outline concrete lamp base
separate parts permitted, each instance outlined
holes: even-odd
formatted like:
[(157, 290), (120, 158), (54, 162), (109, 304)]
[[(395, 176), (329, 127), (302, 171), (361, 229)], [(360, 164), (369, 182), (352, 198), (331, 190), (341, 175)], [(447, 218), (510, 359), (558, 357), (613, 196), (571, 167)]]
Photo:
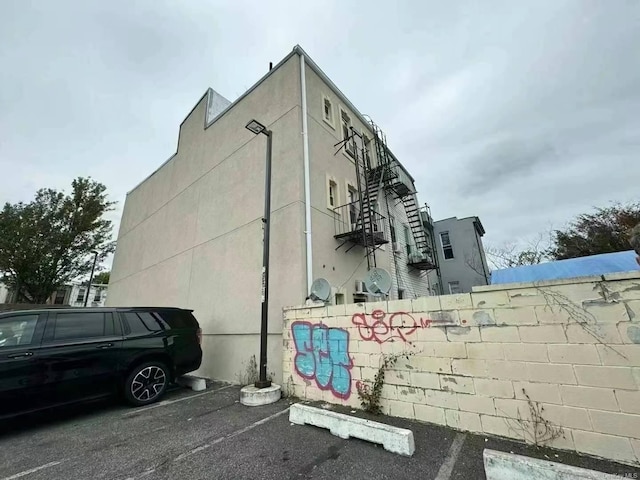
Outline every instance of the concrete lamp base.
[(240, 403), (246, 406), (259, 406), (271, 404), (277, 402), (281, 397), (281, 386), (272, 383), (271, 386), (266, 388), (258, 388), (253, 385), (249, 385), (242, 388), (240, 392)]

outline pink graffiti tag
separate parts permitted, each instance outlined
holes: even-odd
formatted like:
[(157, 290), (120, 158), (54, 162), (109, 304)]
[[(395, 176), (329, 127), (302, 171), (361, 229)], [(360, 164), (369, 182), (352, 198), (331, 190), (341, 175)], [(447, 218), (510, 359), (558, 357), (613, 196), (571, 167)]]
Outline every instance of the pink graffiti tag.
[(407, 338), (414, 333), (420, 325), (411, 314), (404, 312), (397, 312), (389, 315), (387, 320), (387, 314), (381, 310), (375, 310), (370, 314), (371, 323), (363, 312), (352, 315), (352, 323), (357, 326), (361, 338), (366, 341), (375, 341), (379, 344), (397, 339), (407, 342)]

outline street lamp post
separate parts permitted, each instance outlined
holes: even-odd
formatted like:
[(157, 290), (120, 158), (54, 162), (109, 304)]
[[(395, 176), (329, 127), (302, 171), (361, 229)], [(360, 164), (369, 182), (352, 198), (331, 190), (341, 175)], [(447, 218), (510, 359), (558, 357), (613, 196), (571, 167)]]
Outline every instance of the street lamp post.
[(87, 305), (90, 292), (91, 284), (93, 279), (95, 268), (97, 261), (97, 257), (99, 252), (95, 251), (90, 252), (94, 254), (94, 258), (92, 267), (86, 293), (84, 301), (84, 307), (88, 306)]
[(272, 132), (263, 125), (255, 120), (251, 120), (245, 127), (256, 135), (263, 133), (267, 138), (266, 166), (265, 181), (265, 195), (263, 225), (264, 230), (263, 251), (262, 285), (261, 325), (260, 344), (260, 355), (259, 380), (254, 383), (255, 387), (261, 389), (270, 387), (272, 382), (267, 379), (267, 346), (268, 312), (269, 272), (270, 221), (271, 182)]

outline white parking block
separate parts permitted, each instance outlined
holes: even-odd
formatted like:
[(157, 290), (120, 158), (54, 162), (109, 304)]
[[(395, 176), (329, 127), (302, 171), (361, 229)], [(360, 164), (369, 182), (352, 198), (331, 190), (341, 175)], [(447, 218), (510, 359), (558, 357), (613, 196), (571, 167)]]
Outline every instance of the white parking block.
[(483, 454), (485, 470), (487, 480), (615, 480), (621, 477), (600, 472), (544, 460), (487, 449), (485, 449)]
[(176, 379), (176, 384), (190, 388), (194, 391), (202, 391), (206, 389), (206, 379), (197, 377), (186, 375), (181, 376)]
[(344, 439), (352, 437), (383, 445), (385, 450), (405, 456), (412, 456), (415, 450), (413, 431), (376, 422), (302, 404), (293, 404), (290, 409), (290, 422), (299, 425), (307, 424), (329, 429), (332, 434)]

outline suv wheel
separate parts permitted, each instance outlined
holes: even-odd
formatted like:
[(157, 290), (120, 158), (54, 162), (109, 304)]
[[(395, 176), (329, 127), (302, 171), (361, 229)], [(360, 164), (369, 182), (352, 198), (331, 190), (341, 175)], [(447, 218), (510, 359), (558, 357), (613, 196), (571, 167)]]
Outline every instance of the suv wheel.
[(137, 406), (141, 406), (153, 403), (159, 400), (164, 394), (168, 386), (169, 380), (169, 373), (168, 369), (164, 363), (157, 361), (149, 361), (135, 367), (130, 373), (125, 381), (124, 390), (125, 397), (130, 404)]

